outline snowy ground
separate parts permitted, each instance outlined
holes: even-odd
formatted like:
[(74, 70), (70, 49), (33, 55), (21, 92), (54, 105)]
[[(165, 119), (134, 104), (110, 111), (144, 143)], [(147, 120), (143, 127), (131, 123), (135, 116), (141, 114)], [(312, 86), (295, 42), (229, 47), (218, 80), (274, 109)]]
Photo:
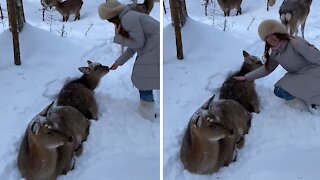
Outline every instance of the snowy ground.
[[(105, 0), (95, 0), (85, 1), (81, 11), (81, 20), (73, 22), (74, 16), (71, 16), (69, 22), (62, 23), (62, 16), (55, 11), (47, 13), (43, 22), (40, 0), (24, 0), (24, 9), (27, 22), (20, 36), (20, 42), (22, 65), (17, 67), (13, 63), (12, 41), (6, 17), (0, 25), (0, 87), (1, 91), (0, 98), (0, 117), (1, 123), (0, 130), (1, 134), (0, 139), (0, 179), (13, 180), (19, 179), (20, 175), (16, 165), (16, 161), (21, 138), (30, 120), (53, 100), (66, 81), (81, 75), (77, 68), (81, 66), (87, 66), (86, 60), (99, 62), (110, 67), (121, 52), (120, 46), (112, 43), (114, 32), (114, 26), (100, 19), (97, 12), (97, 6)], [(59, 176), (59, 180), (86, 180), (90, 179), (103, 180), (107, 179), (126, 180), (159, 179), (160, 159), (159, 151), (160, 147), (160, 121), (151, 122), (141, 117), (138, 113), (139, 93), (133, 86), (130, 78), (134, 57), (127, 64), (108, 74), (103, 78), (100, 85), (95, 92), (99, 107), (99, 120), (92, 123), (90, 134), (84, 145), (84, 152), (76, 161), (75, 169), (71, 171), (65, 176)], [(156, 3), (151, 15), (158, 20), (160, 19), (160, 5)], [(0, 0), (5, 16), (7, 12), (5, 0)], [(65, 37), (60, 37), (63, 24), (67, 33)], [(156, 91), (156, 98), (159, 103), (160, 92)], [(129, 0), (120, 0), (120, 2), (129, 3)]]
[[(235, 10), (231, 11), (231, 16), (227, 18), (226, 31), (222, 32), (224, 20), (223, 11), (217, 6), (213, 14), (213, 4), (208, 16), (204, 16), (204, 7), (201, 0), (186, 0), (188, 13), (190, 17), (182, 31), (184, 54), (184, 60), (180, 61), (176, 59), (174, 30), (170, 23), (170, 10), (167, 9), (168, 14), (164, 15), (164, 36), (164, 73), (164, 145), (163, 149), (164, 179), (169, 180), (211, 180), (215, 179), (232, 180), (292, 180), (296, 179), (311, 180), (320, 179), (319, 163), (320, 157), (320, 117), (314, 116), (307, 112), (301, 112), (285, 105), (283, 100), (273, 96), (273, 86), (278, 79), (282, 77), (285, 72), (281, 67), (267, 77), (256, 81), (256, 89), (260, 98), (261, 112), (253, 115), (252, 125), (249, 134), (245, 136), (245, 143), (244, 148), (240, 150), (236, 161), (213, 175), (194, 175), (183, 169), (179, 154), (182, 139), (188, 122), (193, 113), (211, 96), (218, 93), (219, 88), (229, 73), (237, 71), (243, 62), (242, 49), (254, 55), (261, 57), (264, 49), (264, 43), (258, 38), (257, 27), (261, 21), (267, 19), (279, 19), (278, 11), (282, 1), (277, 1), (270, 11), (266, 11), (266, 1), (247, 0), (242, 3), (242, 15), (236, 16)], [(320, 48), (319, 10), (320, 2), (314, 1), (305, 27), (305, 36), (308, 41)], [(165, 6), (169, 7), (167, 0)]]

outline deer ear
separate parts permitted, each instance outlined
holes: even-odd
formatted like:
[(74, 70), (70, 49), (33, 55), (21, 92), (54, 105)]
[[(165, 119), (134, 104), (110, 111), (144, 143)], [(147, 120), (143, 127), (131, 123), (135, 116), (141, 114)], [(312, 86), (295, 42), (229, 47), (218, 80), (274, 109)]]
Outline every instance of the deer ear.
[(36, 122), (34, 122), (31, 127), (31, 130), (33, 134), (37, 134), (40, 128), (40, 123)]
[(88, 65), (91, 66), (92, 65), (92, 61), (88, 60), (87, 61)]
[(79, 69), (78, 67), (79, 71), (85, 74), (89, 74), (90, 70), (88, 67), (79, 67)]
[(214, 99), (215, 95), (212, 96), (212, 97), (203, 104), (201, 108), (205, 110), (208, 110), (209, 108), (209, 106), (212, 100)]
[(243, 51), (243, 56), (246, 57), (250, 56), (250, 54), (244, 50)]

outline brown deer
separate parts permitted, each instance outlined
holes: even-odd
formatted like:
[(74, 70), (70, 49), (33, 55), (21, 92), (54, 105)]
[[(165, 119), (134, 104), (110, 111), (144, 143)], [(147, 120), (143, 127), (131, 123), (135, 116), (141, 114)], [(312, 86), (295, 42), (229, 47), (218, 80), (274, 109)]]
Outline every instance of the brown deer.
[(275, 4), (276, 0), (267, 0), (267, 11), (269, 11), (269, 7), (273, 6)]
[(243, 143), (243, 136), (248, 132), (251, 120), (251, 114), (243, 108), (243, 106), (232, 100), (220, 100), (214, 103), (212, 97), (199, 109), (195, 112), (190, 121), (184, 136), (180, 152), (181, 161), (186, 169), (192, 173), (203, 174), (209, 174), (218, 171), (221, 167), (229, 165), (234, 159), (234, 151), (237, 146), (241, 148)]
[(109, 66), (104, 66), (99, 63), (94, 63), (90, 61), (87, 61), (89, 67), (80, 67), (79, 70), (84, 74), (80, 78), (72, 81), (66, 84), (59, 93), (58, 97), (57, 106), (71, 106), (75, 108), (81, 112), (86, 118), (91, 119), (98, 120), (98, 107), (96, 101), (94, 97), (94, 89), (98, 86), (100, 81), (103, 76), (109, 72)]
[(301, 30), (302, 38), (304, 38), (304, 30), (307, 17), (310, 11), (310, 7), (312, 2), (312, 0), (284, 0), (281, 6), (280, 5), (279, 13), (281, 22), (285, 25), (290, 35), (295, 35), (295, 37), (298, 33), (298, 26), (301, 25)]
[(69, 17), (71, 14), (75, 14), (75, 18), (74, 21), (79, 20), (80, 20), (80, 11), (83, 4), (83, 1), (81, 0), (68, 0), (61, 2), (58, 0), (52, 0), (54, 5), (56, 9), (63, 17), (63, 21), (68, 21)]
[(241, 11), (241, 6), (242, 0), (217, 0), (219, 5), (224, 12), (224, 16), (230, 16), (230, 11), (233, 9), (237, 9), (237, 11), (236, 15), (243, 13)]
[(238, 102), (246, 108), (249, 112), (253, 112), (258, 113), (260, 112), (259, 104), (259, 100), (257, 94), (255, 90), (255, 86), (253, 81), (239, 81), (233, 78), (235, 76), (243, 76), (247, 73), (252, 71), (262, 66), (263, 65), (259, 58), (251, 55), (245, 51), (243, 51), (244, 61), (240, 71), (237, 72), (228, 77), (224, 82), (220, 90), (220, 94), (219, 99), (230, 99), (234, 100)]
[(62, 173), (65, 174), (73, 168), (73, 163), (74, 155), (79, 156), (82, 152), (82, 143), (86, 140), (89, 133), (90, 121), (80, 112), (76, 109), (70, 106), (56, 106), (51, 108), (46, 116), (47, 120), (51, 121), (58, 125), (61, 130), (65, 133), (73, 137), (73, 143), (66, 143), (58, 148), (58, 155), (59, 153), (57, 169), (58, 167)]
[[(154, 6), (154, 2), (159, 2), (159, 0), (143, 0), (145, 1), (141, 4), (136, 2), (138, 1), (137, 0), (133, 0), (133, 3), (132, 4), (128, 4), (128, 5), (131, 9), (142, 13), (149, 14), (152, 10)], [(105, 0), (107, 1), (109, 0)]]
[(47, 111), (48, 108), (46, 108), (35, 117), (33, 119), (29, 124), (21, 144), (18, 156), (18, 168), (21, 173), (22, 177), (28, 180), (55, 180), (58, 175), (63, 173), (57, 168), (59, 152), (58, 154), (58, 148), (64, 144), (73, 142), (73, 138), (62, 131), (56, 124), (51, 121), (48, 121), (44, 115)]
[[(42, 0), (40, 1), (43, 7), (42, 9), (43, 13), (42, 11), (43, 22), (44, 20), (44, 16), (45, 12), (49, 7), (51, 9), (53, 5), (54, 7), (55, 0)], [(62, 0), (59, 0), (60, 3)]]

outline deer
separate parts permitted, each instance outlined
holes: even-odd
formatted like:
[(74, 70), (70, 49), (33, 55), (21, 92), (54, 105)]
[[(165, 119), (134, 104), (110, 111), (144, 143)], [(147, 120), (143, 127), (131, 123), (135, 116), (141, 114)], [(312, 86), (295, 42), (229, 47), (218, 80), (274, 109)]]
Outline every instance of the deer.
[(244, 107), (237, 102), (232, 100), (218, 100), (217, 102), (213, 102), (214, 95), (205, 103), (192, 115), (185, 133), (183, 139), (180, 151), (180, 157), (185, 169), (193, 173), (202, 174), (210, 174), (218, 171), (221, 167), (229, 165), (234, 160), (235, 148), (237, 147), (241, 148), (244, 142), (244, 136), (249, 130), (252, 116)]
[[(42, 0), (40, 1), (43, 8), (42, 9), (43, 13), (42, 11), (43, 22), (44, 21), (44, 17), (45, 11), (46, 10), (49, 8), (52, 9), (53, 5), (54, 7), (55, 0)], [(60, 2), (63, 0), (58, 0)]]
[(74, 108), (70, 106), (52, 106), (48, 111), (46, 116), (47, 120), (53, 122), (58, 125), (61, 130), (72, 137), (74, 142), (70, 143), (66, 143), (58, 148), (58, 163), (57, 168), (59, 168), (61, 173), (65, 174), (73, 168), (74, 162), (74, 156), (80, 157), (83, 149), (82, 144), (86, 140), (89, 133), (90, 122), (81, 112)]
[[(154, 2), (159, 2), (159, 0), (143, 0), (145, 1), (141, 4), (136, 2), (138, 1), (137, 0), (133, 0), (133, 3), (131, 4), (126, 5), (131, 8), (131, 9), (139, 12), (144, 13), (149, 15), (152, 10), (154, 6)], [(105, 0), (107, 1), (109, 0)]]
[(53, 122), (46, 119), (45, 114), (47, 113), (48, 107), (47, 107), (33, 118), (29, 124), (26, 131), (21, 144), (18, 156), (18, 168), (20, 172), (22, 177), (28, 180), (38, 180), (42, 179), (55, 180), (59, 174), (63, 174), (58, 167), (57, 169), (58, 160), (63, 161), (65, 160), (59, 158), (58, 148), (68, 143), (73, 143), (73, 137), (68, 135), (64, 132)]
[(267, 0), (267, 11), (269, 11), (269, 7), (273, 6), (275, 4), (276, 0)]
[(75, 18), (74, 21), (79, 20), (80, 20), (80, 11), (83, 4), (83, 1), (81, 0), (67, 0), (62, 2), (59, 0), (51, 0), (56, 9), (63, 17), (63, 21), (67, 22), (71, 14), (75, 14)]
[(73, 107), (82, 113), (86, 118), (91, 119), (98, 120), (98, 106), (94, 97), (94, 91), (99, 84), (101, 78), (109, 72), (109, 66), (104, 66), (99, 63), (94, 63), (90, 61), (87, 61), (89, 67), (79, 67), (78, 70), (84, 74), (81, 77), (65, 84), (61, 90), (58, 96), (57, 102), (57, 106), (69, 106)]
[(248, 52), (244, 51), (243, 52), (244, 61), (239, 71), (236, 72), (232, 74), (224, 81), (220, 89), (220, 92), (219, 99), (230, 99), (234, 100), (238, 102), (246, 108), (249, 112), (253, 112), (258, 113), (260, 112), (259, 103), (259, 99), (256, 92), (255, 87), (254, 81), (239, 81), (233, 78), (235, 76), (243, 76), (249, 72), (250, 72), (262, 66), (263, 65), (261, 61), (258, 57), (250, 55)]
[(224, 12), (224, 16), (230, 16), (230, 11), (233, 9), (237, 9), (237, 11), (236, 15), (240, 14), (242, 13), (241, 8), (241, 6), (242, 0), (217, 0), (219, 5)]
[(310, 7), (312, 2), (312, 0), (284, 0), (279, 10), (280, 19), (281, 21), (286, 27), (291, 36), (295, 35), (295, 37), (298, 33), (298, 28), (299, 24), (301, 27), (301, 32), (303, 40), (304, 38), (304, 31), (305, 25), (308, 15), (310, 11)]

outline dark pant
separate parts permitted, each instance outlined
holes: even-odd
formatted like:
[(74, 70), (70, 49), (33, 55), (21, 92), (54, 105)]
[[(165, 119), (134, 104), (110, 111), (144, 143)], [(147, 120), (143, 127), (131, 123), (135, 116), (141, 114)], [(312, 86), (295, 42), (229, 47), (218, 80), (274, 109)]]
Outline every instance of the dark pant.
[(144, 91), (143, 90), (139, 90), (140, 95), (140, 99), (141, 99), (148, 102), (153, 102), (154, 101), (153, 92), (152, 90), (148, 90)]
[(275, 87), (274, 92), (275, 95), (280, 98), (287, 100), (291, 100), (297, 98), (293, 96), (287, 92), (283, 89), (279, 87)]

